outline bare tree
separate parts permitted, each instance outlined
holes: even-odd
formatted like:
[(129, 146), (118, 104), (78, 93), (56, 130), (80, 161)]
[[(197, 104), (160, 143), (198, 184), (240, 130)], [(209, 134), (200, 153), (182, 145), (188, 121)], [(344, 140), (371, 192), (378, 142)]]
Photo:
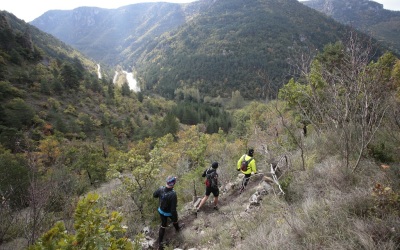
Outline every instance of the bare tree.
[[(306, 135), (306, 133), (296, 133), (296, 129), (291, 128), (291, 127), (285, 120), (284, 116), (280, 110), (279, 109), (277, 105), (275, 107), (277, 112), (278, 112), (280, 118), (283, 126), (286, 130), (288, 134), (293, 141), (300, 150), (300, 154), (302, 162), (302, 170), (305, 170), (306, 168), (305, 157), (305, 151), (304, 138)], [(304, 127), (303, 130), (304, 132)]]
[(28, 207), (25, 214), (25, 226), (24, 230), (25, 236), (28, 240), (28, 244), (32, 246), (36, 240), (47, 228), (43, 228), (43, 223), (46, 218), (47, 213), (45, 209), (48, 204), (49, 199), (51, 190), (53, 189), (48, 182), (41, 180), (39, 171), (38, 162), (38, 158), (36, 154), (32, 152), (26, 152), (29, 163), (30, 173), (30, 184), (28, 189), (27, 200)]
[(23, 197), (24, 203), (28, 205), (26, 209), (19, 211), (19, 216), (25, 221), (23, 231), (28, 242), (28, 246), (33, 244), (42, 233), (49, 229), (46, 227), (51, 225), (44, 222), (49, 221), (49, 209), (52, 205), (52, 193), (58, 189), (57, 184), (50, 178), (46, 178), (46, 169), (42, 163), (41, 156), (38, 152), (37, 149), (26, 135), (23, 145), (19, 147), (19, 150), (24, 153), (27, 160), (29, 170), (28, 174), (29, 184), (26, 195)]
[(342, 153), (344, 157), (346, 166), (350, 167), (351, 158), (355, 154), (357, 155), (351, 171), (355, 171), (358, 167), (362, 156), (378, 129), (390, 105), (390, 79), (387, 72), (390, 68), (393, 57), (386, 55), (382, 56), (377, 62), (370, 62), (373, 55), (371, 43), (362, 41), (351, 32), (348, 39), (345, 43), (339, 43), (328, 45), (323, 52), (316, 56), (306, 77), (306, 84), (293, 83), (286, 85), (282, 92), (284, 99), (289, 100), (302, 116), (321, 131), (326, 130), (334, 131), (342, 141)]
[(311, 63), (316, 55), (318, 51), (316, 48), (312, 47), (306, 47), (296, 45), (292, 47), (290, 51), (289, 50), (290, 55), (286, 60), (290, 67), (290, 75), (296, 78), (301, 77), (299, 78), (307, 76), (310, 71)]
[(0, 245), (3, 243), (4, 239), (15, 221), (15, 215), (12, 208), (11, 209), (9, 193), (4, 193), (0, 191)]

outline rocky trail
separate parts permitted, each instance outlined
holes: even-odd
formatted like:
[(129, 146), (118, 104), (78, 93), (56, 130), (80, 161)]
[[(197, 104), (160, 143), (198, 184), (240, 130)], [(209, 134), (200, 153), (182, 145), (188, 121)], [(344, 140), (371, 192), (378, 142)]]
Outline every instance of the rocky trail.
[[(171, 223), (167, 229), (164, 238), (166, 244), (173, 249), (188, 249), (192, 250), (201, 249), (212, 249), (212, 243), (204, 244), (199, 247), (200, 243), (194, 245), (185, 240), (185, 235), (203, 235), (208, 230), (213, 230), (211, 220), (221, 221), (227, 224), (235, 224), (236, 217), (250, 216), (248, 215), (257, 210), (264, 195), (271, 193), (276, 193), (272, 178), (270, 178), (261, 173), (252, 176), (245, 190), (241, 193), (239, 192), (241, 181), (244, 175), (240, 174), (235, 182), (226, 184), (220, 188), (219, 205), (218, 211), (213, 208), (213, 195), (211, 194), (205, 205), (201, 209), (197, 214), (195, 206), (200, 202), (202, 196), (197, 197), (194, 202), (187, 203), (179, 213), (179, 223), (184, 225), (181, 232), (177, 233)], [(147, 239), (153, 239), (152, 243), (146, 245), (148, 249), (157, 249), (158, 244), (155, 242), (158, 236), (158, 231), (148, 232)], [(232, 235), (239, 245), (241, 238), (241, 234)], [(238, 204), (240, 204), (241, 209), (237, 209)]]

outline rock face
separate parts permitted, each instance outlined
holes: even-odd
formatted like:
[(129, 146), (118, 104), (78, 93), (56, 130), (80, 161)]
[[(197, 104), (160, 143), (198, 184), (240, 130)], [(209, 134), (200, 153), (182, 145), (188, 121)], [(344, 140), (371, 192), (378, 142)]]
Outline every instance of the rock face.
[(256, 191), (253, 193), (249, 199), (249, 203), (246, 210), (247, 211), (253, 208), (261, 205), (261, 203), (260, 203), (264, 196), (269, 195), (267, 194), (272, 194), (274, 193), (273, 184), (274, 186), (274, 181), (270, 178), (266, 176), (264, 176), (260, 184), (256, 187)]
[(379, 11), (383, 10), (383, 4), (378, 3), (373, 1), (365, 0), (312, 0), (303, 2), (306, 5), (312, 8), (331, 16), (335, 17), (337, 15), (341, 15), (338, 13), (343, 13), (347, 11), (351, 12), (364, 11)]

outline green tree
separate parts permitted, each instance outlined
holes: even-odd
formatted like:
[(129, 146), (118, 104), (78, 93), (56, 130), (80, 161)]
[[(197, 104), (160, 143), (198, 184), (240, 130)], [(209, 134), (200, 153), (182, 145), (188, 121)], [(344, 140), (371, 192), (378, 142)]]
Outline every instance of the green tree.
[(179, 123), (176, 117), (172, 113), (168, 113), (162, 120), (162, 121), (158, 123), (155, 127), (155, 134), (159, 137), (161, 137), (169, 133), (175, 136), (179, 129)]
[(0, 101), (2, 101), (13, 98), (14, 97), (18, 97), (23, 98), (24, 95), (22, 91), (19, 89), (13, 86), (12, 85), (10, 82), (4, 81), (0, 81)]
[(35, 114), (34, 110), (22, 99), (20, 98), (14, 98), (6, 104), (4, 106), (4, 121), (5, 125), (19, 129), (23, 129), (23, 126), (27, 126), (30, 125)]
[(81, 143), (77, 142), (66, 146), (65, 145), (64, 152), (69, 167), (73, 170), (86, 175), (90, 185), (93, 185), (104, 182), (106, 179), (106, 175), (108, 163), (103, 151), (102, 145), (97, 143), (93, 143), (87, 142)]
[(109, 98), (114, 99), (115, 95), (114, 90), (115, 92), (114, 84), (111, 80), (110, 81), (107, 86), (107, 90), (108, 96)]
[(74, 57), (73, 62), (73, 67), (77, 77), (77, 79), (81, 80), (81, 78), (82, 80), (85, 72), (85, 69), (82, 63), (79, 59), (78, 57)]
[(68, 233), (63, 222), (59, 222), (51, 229), (36, 241), (36, 243), (28, 249), (33, 250), (56, 249), (87, 249), (91, 250), (98, 249), (133, 249), (133, 246), (125, 235), (126, 230), (122, 224), (123, 217), (117, 212), (113, 212), (109, 213), (105, 208), (99, 206), (99, 194), (89, 193), (86, 197), (79, 201), (74, 216), (74, 233)]
[(64, 89), (62, 82), (60, 79), (60, 78), (57, 77), (52, 80), (50, 84), (51, 88), (55, 93), (59, 95), (62, 94), (62, 93)]
[[(156, 145), (154, 149), (150, 151), (150, 140), (146, 140), (138, 143), (137, 146), (126, 153), (121, 153), (115, 163), (110, 165), (110, 168), (114, 170), (114, 175), (127, 170), (130, 170), (130, 176), (123, 179), (124, 189), (132, 199), (134, 207), (133, 208), (134, 212), (130, 219), (135, 222), (134, 224), (140, 225), (150, 218), (152, 218), (155, 205), (152, 196), (152, 192), (154, 191), (156, 180), (160, 171), (162, 168), (161, 159), (163, 154), (159, 152), (160, 148)], [(141, 230), (138, 228), (134, 228), (134, 230)], [(161, 142), (163, 139), (159, 139)]]
[(51, 91), (49, 81), (44, 79), (43, 78), (40, 82), (40, 92), (47, 95), (50, 95)]
[(79, 77), (75, 69), (69, 64), (64, 64), (61, 70), (61, 76), (62, 82), (64, 87), (72, 89), (74, 89), (78, 88), (79, 84)]
[(142, 92), (138, 92), (137, 95), (137, 97), (140, 103), (141, 102), (142, 103), (144, 99), (144, 96)]
[(122, 94), (124, 96), (130, 96), (131, 92), (130, 88), (127, 82), (124, 82), (121, 88)]
[(229, 104), (230, 107), (234, 108), (238, 108), (242, 107), (244, 103), (244, 99), (241, 95), (240, 91), (238, 90), (234, 91), (233, 90), (231, 100)]
[(8, 197), (9, 204), (13, 207), (21, 207), (25, 203), (26, 199), (27, 191), (29, 184), (29, 180), (28, 175), (29, 169), (26, 160), (22, 155), (18, 154), (13, 154), (9, 151), (0, 146), (0, 197)]

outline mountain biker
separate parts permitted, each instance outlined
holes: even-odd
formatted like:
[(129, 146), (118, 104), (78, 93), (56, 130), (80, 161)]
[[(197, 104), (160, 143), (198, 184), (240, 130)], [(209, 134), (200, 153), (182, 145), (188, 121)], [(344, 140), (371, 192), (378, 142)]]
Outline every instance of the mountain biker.
[(178, 222), (178, 216), (176, 208), (177, 206), (177, 197), (176, 193), (173, 189), (176, 182), (176, 177), (168, 176), (166, 180), (166, 186), (161, 187), (154, 192), (153, 195), (154, 198), (159, 198), (159, 204), (158, 211), (160, 215), (161, 222), (161, 226), (159, 230), (159, 238), (158, 236), (159, 249), (163, 249), (163, 242), (162, 242), (165, 232), (165, 230), (168, 224), (168, 217), (172, 221), (175, 228), (176, 232), (179, 232), (181, 228)]
[[(248, 150), (248, 154), (243, 154), (245, 155), (241, 156), (237, 163), (237, 171), (241, 171), (244, 175), (244, 177), (243, 177), (240, 189), (240, 192), (241, 194), (247, 185), (249, 180), (252, 173), (257, 174), (256, 163), (255, 159), (253, 158), (254, 152), (254, 148), (253, 150), (252, 148)], [(247, 161), (248, 163), (247, 170), (242, 170), (242, 165), (243, 161)]]
[(207, 179), (206, 181), (210, 182), (210, 184), (206, 185), (206, 190), (205, 195), (202, 199), (197, 209), (197, 213), (199, 211), (201, 207), (202, 207), (209, 197), (210, 194), (212, 193), (214, 197), (214, 209), (218, 211), (218, 198), (219, 194), (218, 179), (217, 169), (219, 164), (217, 163), (219, 162), (213, 162), (210, 168), (207, 169), (203, 172), (202, 177), (207, 177), (208, 179), (210, 175), (211, 177), (209, 178), (214, 178), (215, 184), (211, 184), (211, 180)]

